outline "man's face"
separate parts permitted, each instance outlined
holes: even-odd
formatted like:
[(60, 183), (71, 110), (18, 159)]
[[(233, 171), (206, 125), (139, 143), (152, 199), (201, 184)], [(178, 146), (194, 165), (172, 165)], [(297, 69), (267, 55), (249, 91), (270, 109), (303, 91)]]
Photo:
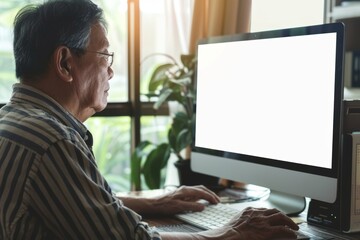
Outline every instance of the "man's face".
[(87, 111), (91, 109), (96, 112), (103, 110), (106, 107), (109, 88), (110, 88), (109, 81), (113, 76), (113, 71), (107, 60), (108, 56), (97, 53), (95, 52), (109, 53), (109, 43), (106, 37), (106, 31), (103, 26), (99, 24), (96, 24), (92, 26), (88, 48), (86, 48), (85, 54), (80, 57), (78, 64), (79, 67), (74, 76), (75, 79), (74, 84), (76, 84), (75, 89), (79, 102), (79, 111)]

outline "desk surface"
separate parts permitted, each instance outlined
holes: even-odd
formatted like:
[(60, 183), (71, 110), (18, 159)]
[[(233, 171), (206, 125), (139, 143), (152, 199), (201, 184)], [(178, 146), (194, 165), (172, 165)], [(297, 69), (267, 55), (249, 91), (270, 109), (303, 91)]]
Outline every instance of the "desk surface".
[[(353, 240), (360, 240), (360, 232), (358, 233), (347, 234), (321, 227), (318, 227), (307, 223), (306, 221), (307, 209), (301, 213), (301, 214), (297, 216), (291, 218), (301, 227), (299, 228), (305, 232), (316, 234), (317, 233), (323, 234), (332, 232), (331, 233), (335, 237), (332, 239)], [(150, 217), (144, 217), (144, 221), (148, 222), (150, 226), (154, 226), (159, 227), (173, 225), (182, 224), (183, 222), (173, 217), (161, 217), (154, 216)], [(163, 194), (169, 190), (160, 189), (155, 190), (149, 190), (132, 192), (122, 193), (118, 193), (117, 196), (149, 197), (153, 197), (158, 196)]]

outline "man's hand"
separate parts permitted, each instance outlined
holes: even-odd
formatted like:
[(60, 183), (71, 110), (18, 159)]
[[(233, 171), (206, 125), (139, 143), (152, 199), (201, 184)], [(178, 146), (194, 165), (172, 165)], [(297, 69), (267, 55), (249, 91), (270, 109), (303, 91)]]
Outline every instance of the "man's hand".
[(229, 224), (232, 228), (242, 233), (245, 239), (275, 239), (286, 238), (296, 238), (294, 231), (299, 229), (298, 225), (295, 223), (288, 217), (277, 209), (260, 209), (248, 208), (243, 211), (241, 215), (232, 219)]
[(262, 208), (258, 209), (252, 208), (247, 208), (235, 217), (227, 224), (223, 227), (216, 229), (194, 233), (175, 233), (171, 232), (167, 233), (161, 233), (162, 238), (165, 240), (169, 239), (174, 240), (174, 239), (185, 240), (193, 239), (200, 240), (224, 240), (222, 239), (231, 240), (281, 240), (279, 239), (285, 240), (296, 239), (296, 235), (295, 233), (299, 228), (291, 219), (276, 209), (266, 209)]
[(201, 203), (197, 201), (201, 200), (205, 200), (211, 204), (216, 204), (220, 202), (219, 197), (213, 192), (207, 188), (203, 186), (199, 185), (200, 186), (183, 186), (179, 188), (174, 191), (167, 194), (159, 197), (154, 200), (153, 204), (153, 208), (154, 206), (155, 213), (165, 215), (171, 215), (182, 212), (189, 211), (202, 211), (205, 206)]
[[(198, 239), (230, 239), (253, 240), (287, 239), (296, 239), (295, 231), (299, 229), (298, 225), (295, 223), (287, 216), (276, 209), (254, 208), (247, 208), (236, 216), (226, 225), (224, 227), (199, 233), (203, 237)], [(214, 236), (218, 236), (220, 238), (211, 238)]]
[(120, 197), (124, 204), (126, 206), (132, 209), (140, 214), (149, 215), (171, 215), (182, 212), (189, 211), (202, 211), (205, 206), (201, 203), (197, 201), (201, 200), (205, 200), (211, 204), (216, 204), (220, 202), (219, 197), (215, 193), (203, 186), (183, 186), (175, 190), (167, 193), (163, 195), (153, 198), (124, 197)]

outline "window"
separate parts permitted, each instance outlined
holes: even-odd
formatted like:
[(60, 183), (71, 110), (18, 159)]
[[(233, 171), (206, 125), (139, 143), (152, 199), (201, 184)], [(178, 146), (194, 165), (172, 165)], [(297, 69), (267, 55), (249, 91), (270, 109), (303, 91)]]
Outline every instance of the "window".
[[(108, 36), (110, 43), (110, 50), (115, 52), (114, 65), (113, 63), (114, 77), (110, 82), (111, 88), (109, 96), (109, 102), (107, 108), (86, 121), (85, 124), (94, 135), (94, 152), (100, 170), (115, 191), (130, 191), (130, 162), (131, 144), (139, 142), (140, 138), (160, 142), (165, 141), (170, 120), (167, 116), (167, 111), (153, 112), (152, 105), (142, 94), (147, 92), (148, 75), (157, 63), (164, 61), (161, 57), (149, 58), (143, 61), (146, 57), (154, 53), (166, 53), (178, 59), (181, 53), (186, 53), (187, 49), (192, 13), (193, 0), (92, 0), (104, 10), (106, 19), (108, 23)], [(19, 9), (29, 3), (39, 3), (43, 0), (9, 0), (0, 2), (0, 105), (5, 104), (10, 99), (13, 84), (17, 82), (15, 75), (15, 67), (12, 50), (12, 22)], [(128, 71), (135, 66), (129, 66), (129, 59), (133, 58), (139, 53), (139, 62), (138, 73), (133, 75)], [(139, 41), (140, 51), (132, 51), (128, 38), (132, 41)], [(129, 27), (139, 24), (140, 39)], [(139, 104), (134, 104), (134, 100), (139, 99)], [(135, 6), (134, 12), (129, 6)], [(136, 19), (137, 10), (140, 17)], [(134, 89), (134, 85), (140, 89)]]
[(12, 90), (12, 85), (16, 82), (15, 73), (15, 65), (13, 56), (12, 51), (12, 24), (16, 13), (24, 4), (18, 1), (2, 1), (0, 4), (0, 103), (4, 103), (9, 100)]

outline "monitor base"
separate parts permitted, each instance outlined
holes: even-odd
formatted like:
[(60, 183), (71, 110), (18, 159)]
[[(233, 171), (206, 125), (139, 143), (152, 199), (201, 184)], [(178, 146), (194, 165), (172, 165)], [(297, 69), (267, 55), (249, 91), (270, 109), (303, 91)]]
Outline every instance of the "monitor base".
[(262, 199), (254, 201), (243, 202), (239, 203), (229, 204), (229, 207), (231, 207), (241, 211), (247, 207), (260, 208), (275, 208), (289, 216), (294, 216), (298, 215), (304, 211), (306, 207), (306, 201), (305, 197), (301, 197), (272, 190), (271, 191), (267, 198)]

